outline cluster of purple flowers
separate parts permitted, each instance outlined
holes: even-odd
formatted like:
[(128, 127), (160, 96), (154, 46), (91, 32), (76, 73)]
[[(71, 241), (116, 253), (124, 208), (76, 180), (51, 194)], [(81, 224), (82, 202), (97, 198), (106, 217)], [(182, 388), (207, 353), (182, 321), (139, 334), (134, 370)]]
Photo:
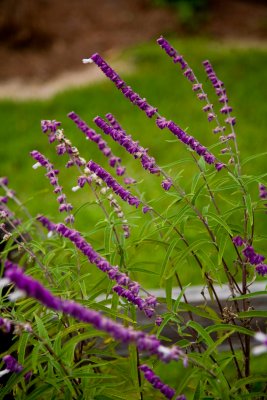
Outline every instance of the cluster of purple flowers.
[(118, 295), (127, 299), (141, 310), (150, 318), (154, 313), (155, 308), (157, 305), (157, 299), (153, 296), (148, 296), (144, 299), (139, 296), (140, 285), (136, 282), (131, 280), (125, 273), (120, 272), (118, 266), (113, 266), (97, 252), (92, 247), (81, 235), (78, 231), (69, 228), (63, 224), (54, 224), (45, 217), (41, 216), (36, 218), (50, 231), (55, 231), (66, 238), (68, 238), (88, 259), (90, 263), (94, 264), (111, 279), (116, 281), (117, 285), (115, 285), (113, 289)]
[(255, 268), (258, 273), (258, 274), (263, 276), (267, 275), (267, 265), (262, 263), (265, 259), (265, 256), (262, 255), (255, 252), (254, 247), (246, 243), (246, 241), (239, 236), (237, 236), (232, 238), (233, 243), (237, 246), (239, 247), (243, 245), (244, 245), (244, 249), (242, 251), (243, 254), (251, 265), (255, 265)]
[(130, 135), (126, 135), (125, 132), (119, 129), (116, 129), (106, 123), (101, 117), (97, 116), (94, 121), (99, 128), (103, 130), (104, 133), (111, 136), (113, 140), (117, 142), (136, 158), (140, 158), (143, 167), (151, 173), (155, 174), (160, 172), (160, 170), (157, 166), (154, 158), (149, 156), (146, 149), (139, 145), (139, 143), (134, 141), (133, 140)]
[[(226, 93), (226, 89), (224, 87), (224, 83), (220, 80), (218, 78), (211, 64), (208, 60), (206, 60), (202, 62), (208, 77), (208, 78), (212, 84), (215, 89), (216, 93), (219, 98), (219, 102), (223, 104), (223, 106), (220, 110), (221, 113), (227, 115), (227, 117), (225, 120), (226, 123), (232, 126), (236, 124), (236, 119), (235, 117), (231, 117), (230, 114), (232, 111), (232, 107), (228, 105), (228, 98)], [(217, 133), (219, 127), (217, 127), (215, 133)]]
[(53, 120), (42, 120), (41, 123), (41, 128), (43, 132), (44, 133), (48, 133), (49, 135), (49, 142), (51, 143), (55, 141), (56, 139), (56, 135), (55, 135), (57, 130), (61, 124), (59, 121)]
[(123, 188), (111, 175), (99, 165), (91, 160), (91, 161), (88, 162), (87, 167), (101, 179), (105, 182), (107, 186), (111, 188), (121, 199), (125, 201), (130, 205), (136, 206), (137, 209), (138, 205), (139, 207), (140, 201), (137, 197), (133, 196), (130, 192)]
[[(139, 366), (139, 369), (143, 372), (144, 376), (145, 379), (150, 383), (151, 383), (154, 388), (158, 390), (168, 399), (172, 399), (175, 394), (175, 390), (168, 386), (168, 385), (161, 381), (160, 377), (155, 374), (153, 370), (146, 365), (144, 364), (143, 364)], [(184, 395), (180, 395), (174, 400), (186, 400), (186, 398)]]
[(5, 266), (5, 276), (9, 282), (15, 284), (18, 289), (24, 292), (27, 296), (35, 298), (46, 307), (58, 311), (65, 313), (80, 321), (91, 324), (97, 329), (106, 332), (116, 340), (126, 343), (134, 343), (140, 351), (145, 351), (152, 355), (153, 354), (163, 361), (167, 362), (181, 358), (186, 363), (187, 358), (181, 349), (176, 346), (168, 348), (162, 345), (158, 339), (153, 335), (146, 334), (142, 331), (137, 331), (130, 327), (126, 327), (104, 316), (98, 312), (84, 307), (75, 301), (65, 300), (55, 296), (48, 290), (43, 287), (41, 283), (29, 276), (26, 276), (21, 268), (7, 260)]
[(51, 164), (47, 158), (39, 152), (35, 150), (30, 153), (30, 155), (38, 162), (32, 167), (36, 169), (40, 166), (41, 166), (45, 167), (47, 171), (46, 175), (48, 178), (52, 186), (54, 186), (54, 193), (58, 195), (57, 200), (59, 204), (59, 211), (62, 212), (67, 212), (69, 215), (65, 218), (65, 222), (67, 223), (71, 223), (74, 221), (74, 217), (70, 212), (73, 208), (71, 204), (66, 202), (66, 196), (62, 191), (62, 186), (60, 186), (58, 180), (57, 176), (59, 172), (58, 170), (54, 169), (53, 164)]
[(94, 142), (98, 145), (99, 150), (103, 153), (104, 156), (109, 158), (109, 165), (112, 167), (116, 167), (116, 173), (119, 177), (120, 176), (124, 174), (126, 169), (125, 167), (121, 166), (121, 159), (113, 154), (111, 150), (103, 139), (101, 135), (102, 134), (97, 134), (94, 130), (87, 125), (86, 122), (81, 119), (76, 113), (72, 111), (68, 115), (69, 118), (74, 121), (74, 122), (79, 129), (85, 134), (88, 139)]
[[(173, 133), (185, 144), (189, 145), (192, 149), (196, 151), (195, 147), (197, 147), (199, 152), (205, 152), (202, 155), (207, 163), (211, 164), (215, 164), (215, 166), (218, 171), (223, 168), (224, 164), (217, 162), (215, 156), (208, 152), (206, 148), (200, 144), (197, 140), (190, 136), (185, 133), (179, 126), (175, 124), (171, 121), (166, 121), (166, 119), (160, 116), (158, 112), (157, 113), (157, 108), (153, 107), (146, 102), (146, 99), (141, 99), (139, 95), (133, 91), (105, 61), (102, 58), (99, 54), (95, 54), (89, 59), (85, 59), (84, 62), (91, 62), (93, 61), (116, 86), (120, 90), (122, 91), (126, 98), (127, 98), (135, 105), (146, 112), (147, 116), (151, 118), (156, 114), (158, 117), (156, 121), (157, 126), (162, 129), (166, 127)], [(180, 62), (184, 65), (182, 56)], [(195, 144), (191, 144), (191, 140), (197, 143)], [(187, 72), (188, 79), (191, 75)]]

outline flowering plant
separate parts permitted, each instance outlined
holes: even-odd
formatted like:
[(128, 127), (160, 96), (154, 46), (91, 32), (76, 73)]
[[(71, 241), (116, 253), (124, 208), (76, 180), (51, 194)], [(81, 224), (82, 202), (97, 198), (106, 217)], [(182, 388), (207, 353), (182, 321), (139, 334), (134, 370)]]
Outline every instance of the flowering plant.
[[(7, 178), (0, 178), (3, 195), (0, 199), (2, 246), (2, 289), (0, 327), (6, 335), (13, 335), (14, 343), (4, 354), (2, 360), (5, 365), (0, 375), (9, 377), (3, 391), (4, 395), (13, 390), (20, 398), (34, 399), (44, 395), (52, 398), (125, 399), (142, 399), (155, 398), (155, 392), (168, 399), (201, 398), (223, 398), (261, 398), (267, 389), (264, 377), (251, 373), (251, 339), (257, 330), (256, 339), (263, 341), (259, 353), (265, 349), (266, 341), (261, 320), (267, 313), (253, 308), (254, 297), (267, 292), (254, 290), (255, 280), (267, 274), (266, 258), (261, 253), (263, 235), (256, 230), (255, 212), (263, 212), (267, 195), (264, 179), (243, 175), (235, 127), (236, 123), (224, 84), (217, 76), (209, 60), (203, 62), (206, 75), (218, 96), (219, 114), (186, 60), (162, 36), (157, 43), (182, 71), (199, 100), (215, 135), (220, 135), (217, 143), (209, 148), (175, 122), (166, 118), (128, 85), (98, 53), (82, 62), (96, 64), (126, 98), (156, 124), (158, 128), (172, 134), (188, 151), (194, 174), (190, 191), (177, 173), (168, 166), (162, 167), (151, 154), (128, 134), (112, 114), (107, 113), (104, 118), (96, 115), (94, 122), (100, 132), (94, 130), (73, 111), (67, 115), (90, 142), (94, 142), (109, 164), (105, 167), (93, 160), (86, 160), (66, 136), (60, 121), (42, 120), (41, 127), (50, 144), (56, 144), (57, 155), (67, 157), (66, 167), (73, 169), (73, 200), (71, 204), (61, 182), (59, 172), (45, 155), (34, 149), (30, 154), (34, 161), (33, 169), (43, 167), (56, 196), (59, 212), (66, 215), (63, 222), (41, 214), (34, 219), (9, 187)], [(128, 169), (103, 138), (103, 133), (141, 163), (142, 168), (152, 175), (151, 179), (161, 179), (162, 199), (153, 199)], [(84, 191), (90, 189), (90, 205), (96, 206), (103, 216), (93, 229), (79, 229), (79, 208), (74, 206), (76, 192)], [(184, 277), (185, 267), (197, 273), (202, 284), (198, 300), (191, 298), (189, 284)], [(151, 290), (147, 280), (141, 278), (144, 273), (155, 277), (165, 292)], [(155, 250), (146, 266), (140, 256), (142, 248), (152, 244)], [(259, 196), (254, 200), (249, 190), (249, 184), (259, 184)], [(175, 370), (175, 378), (159, 376), (165, 363), (167, 372)], [(12, 209), (12, 200), (20, 207), (20, 219)], [(181, 164), (175, 160), (171, 167)], [(224, 297), (219, 293), (224, 288)]]

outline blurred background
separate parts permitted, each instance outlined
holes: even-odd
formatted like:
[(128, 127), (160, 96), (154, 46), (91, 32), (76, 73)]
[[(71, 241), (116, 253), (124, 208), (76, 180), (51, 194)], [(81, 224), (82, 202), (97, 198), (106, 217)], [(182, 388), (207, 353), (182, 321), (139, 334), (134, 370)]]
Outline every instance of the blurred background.
[(157, 38), (160, 34), (169, 35), (179, 38), (191, 36), (202, 36), (213, 39), (242, 41), (245, 47), (247, 41), (263, 42), (267, 37), (267, 2), (263, 0), (119, 0), (78, 0), (74, 2), (70, 0), (0, 0), (0, 78), (1, 83), (13, 78), (22, 79), (26, 82), (34, 80), (46, 81), (59, 75), (63, 72), (81, 68), (80, 61), (85, 55), (89, 55), (95, 52), (114, 53), (131, 46)]

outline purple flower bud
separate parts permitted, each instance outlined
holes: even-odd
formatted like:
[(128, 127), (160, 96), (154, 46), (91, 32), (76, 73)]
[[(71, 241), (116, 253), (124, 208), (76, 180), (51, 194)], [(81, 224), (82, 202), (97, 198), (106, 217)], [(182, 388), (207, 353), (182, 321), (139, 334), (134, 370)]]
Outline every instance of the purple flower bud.
[(208, 113), (207, 118), (209, 122), (210, 122), (216, 118), (214, 117), (216, 117), (214, 113)]
[(136, 183), (136, 180), (132, 178), (128, 177), (125, 177), (127, 178), (124, 178), (124, 182), (127, 186), (128, 185)]
[(7, 186), (8, 184), (8, 178), (6, 177), (0, 177), (0, 185), (3, 186), (1, 185)]
[(255, 268), (259, 275), (263, 276), (267, 275), (267, 265), (265, 264), (258, 264)]
[(226, 105), (220, 109), (220, 112), (223, 114), (227, 114), (231, 112), (232, 111), (232, 107), (231, 107), (227, 105)]
[(196, 83), (198, 84), (194, 84), (192, 87), (192, 90), (195, 91), (203, 90), (202, 89), (202, 84)]
[(236, 236), (232, 238), (232, 242), (237, 246), (239, 247), (243, 245), (244, 243), (244, 241), (240, 236)]
[(10, 372), (18, 373), (22, 371), (23, 368), (22, 365), (19, 364), (15, 358), (10, 355), (7, 355), (2, 358), (2, 359), (6, 366), (6, 369)]
[(220, 163), (215, 163), (215, 167), (217, 171), (219, 171), (226, 166), (224, 165), (226, 164)]
[(166, 179), (162, 181), (161, 186), (162, 186), (164, 190), (168, 191), (170, 189), (172, 185), (172, 182), (169, 178), (168, 180)]
[(162, 324), (163, 318), (161, 316), (157, 316), (155, 320), (155, 324), (158, 326), (160, 326)]
[(234, 117), (229, 117), (225, 119), (225, 122), (230, 125), (234, 126), (236, 123), (236, 118)]
[(212, 104), (208, 104), (206, 105), (201, 109), (205, 112), (210, 111), (213, 109), (213, 105)]
[(198, 93), (200, 94), (197, 94), (198, 99), (201, 100), (206, 100), (207, 98), (207, 94), (203, 93)]

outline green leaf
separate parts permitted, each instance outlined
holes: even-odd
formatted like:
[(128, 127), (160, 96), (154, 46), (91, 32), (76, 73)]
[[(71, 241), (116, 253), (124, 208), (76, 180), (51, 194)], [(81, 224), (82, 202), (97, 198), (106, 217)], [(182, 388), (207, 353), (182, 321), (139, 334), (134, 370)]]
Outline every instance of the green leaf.
[(199, 335), (200, 338), (205, 341), (208, 346), (212, 346), (214, 343), (214, 342), (207, 332), (201, 325), (194, 321), (190, 321), (186, 324), (195, 330)]
[(176, 245), (182, 239), (178, 238), (174, 238), (170, 243), (168, 249), (167, 249), (165, 257), (163, 261), (160, 276), (162, 278), (166, 278), (165, 275), (165, 270), (172, 253)]
[(256, 317), (261, 318), (267, 318), (267, 311), (253, 310), (249, 311), (247, 311), (238, 313), (238, 318), (252, 318)]
[(244, 165), (248, 162), (257, 158), (267, 155), (267, 152), (262, 152), (264, 153), (255, 154), (245, 158), (241, 165), (243, 166)]
[(215, 324), (217, 325), (213, 325), (206, 328), (206, 331), (209, 333), (215, 332), (233, 330), (231, 331), (239, 332), (246, 335), (253, 336), (254, 336), (255, 332), (241, 326), (230, 324)]
[(251, 200), (251, 198), (249, 194), (246, 194), (245, 198), (246, 208), (248, 214), (250, 226), (252, 226), (254, 221), (253, 214), (253, 210)]
[(233, 298), (229, 298), (228, 301), (232, 301), (241, 300), (249, 298), (255, 298), (253, 297), (258, 296), (267, 295), (267, 291), (266, 290), (264, 291), (258, 291), (250, 293), (243, 295)]
[(208, 218), (215, 221), (221, 226), (231, 235), (233, 235), (231, 230), (230, 228), (223, 218), (214, 213), (210, 212), (209, 211)]
[(166, 294), (166, 303), (169, 310), (171, 310), (172, 306), (172, 277), (170, 277), (170, 278), (166, 280), (166, 286), (165, 284)]
[(177, 309), (179, 306), (181, 300), (186, 290), (191, 284), (189, 283), (188, 285), (184, 286), (183, 287), (183, 288), (179, 294), (173, 305), (173, 312), (177, 313)]

